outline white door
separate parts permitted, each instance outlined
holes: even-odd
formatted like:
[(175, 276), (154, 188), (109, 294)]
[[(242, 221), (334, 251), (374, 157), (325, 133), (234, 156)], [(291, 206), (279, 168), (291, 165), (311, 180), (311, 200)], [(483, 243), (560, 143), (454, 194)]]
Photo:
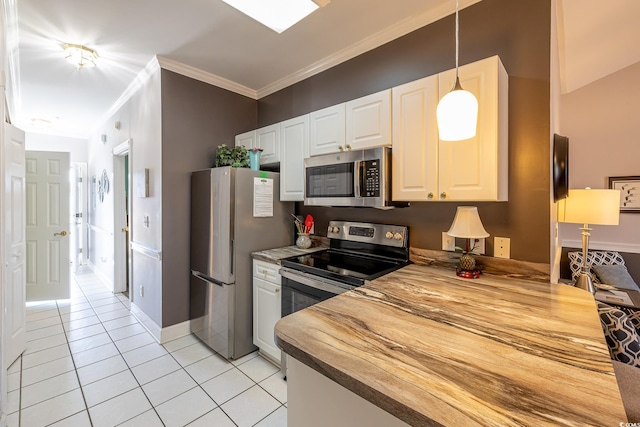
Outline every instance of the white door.
[(5, 253), (6, 260), (5, 297), (5, 340), (6, 350), (4, 354), (7, 367), (11, 364), (26, 348), (25, 268), (25, 143), (24, 132), (10, 125), (5, 124), (4, 168), (5, 172), (5, 198), (6, 208), (4, 213)]
[(68, 299), (70, 294), (70, 261), (69, 257), (70, 233), (69, 227), (70, 157), (69, 153), (27, 151), (26, 156), (26, 250), (27, 257), (26, 292), (28, 301), (63, 299)]

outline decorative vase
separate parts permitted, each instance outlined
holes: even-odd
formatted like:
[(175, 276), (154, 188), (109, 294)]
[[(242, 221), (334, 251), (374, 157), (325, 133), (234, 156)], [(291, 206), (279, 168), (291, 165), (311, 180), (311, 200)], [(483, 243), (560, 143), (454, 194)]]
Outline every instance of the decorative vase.
[(252, 170), (256, 170), (256, 171), (260, 169), (260, 165), (261, 151), (255, 150), (249, 150), (248, 153), (249, 153), (250, 167)]
[(467, 254), (463, 254), (460, 258), (460, 268), (464, 270), (470, 271), (474, 270), (476, 266), (476, 262), (472, 255)]
[(298, 233), (298, 237), (296, 241), (296, 246), (302, 249), (306, 249), (310, 247), (312, 243), (312, 242), (309, 236), (309, 233)]

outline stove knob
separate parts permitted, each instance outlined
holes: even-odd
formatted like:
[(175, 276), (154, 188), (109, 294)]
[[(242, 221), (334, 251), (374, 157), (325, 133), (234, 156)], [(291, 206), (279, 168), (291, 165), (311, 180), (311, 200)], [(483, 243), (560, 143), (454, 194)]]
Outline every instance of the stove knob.
[(333, 233), (338, 233), (340, 231), (339, 227), (335, 226), (333, 228)]
[(392, 239), (394, 235), (391, 231), (388, 231), (385, 235), (386, 238), (388, 239)]
[(394, 237), (395, 240), (402, 240), (403, 236), (401, 233), (397, 232), (398, 233), (395, 233), (393, 237)]
[(330, 225), (328, 228), (328, 233), (331, 233), (333, 229)]

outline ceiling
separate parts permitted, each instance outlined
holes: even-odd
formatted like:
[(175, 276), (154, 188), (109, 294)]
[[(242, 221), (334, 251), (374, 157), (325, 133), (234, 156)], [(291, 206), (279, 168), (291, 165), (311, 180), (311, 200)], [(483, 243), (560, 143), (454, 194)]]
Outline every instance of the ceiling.
[[(219, 0), (18, 0), (3, 0), (8, 12), (7, 24), (11, 86), (9, 97), (13, 122), (26, 131), (85, 138), (105, 121), (145, 67), (157, 56), (162, 67), (187, 74), (257, 99), (455, 12), (455, 1), (448, 0), (334, 0), (281, 34), (277, 34)], [(563, 91), (571, 91), (640, 60), (640, 49), (627, 49), (630, 40), (640, 40), (640, 27), (633, 20), (640, 16), (640, 0), (557, 0)], [(66, 43), (83, 44), (97, 51), (99, 59), (97, 68), (78, 70), (63, 60), (61, 46)], [(481, 0), (459, 0), (461, 9)], [(33, 118), (49, 122), (44, 126)]]

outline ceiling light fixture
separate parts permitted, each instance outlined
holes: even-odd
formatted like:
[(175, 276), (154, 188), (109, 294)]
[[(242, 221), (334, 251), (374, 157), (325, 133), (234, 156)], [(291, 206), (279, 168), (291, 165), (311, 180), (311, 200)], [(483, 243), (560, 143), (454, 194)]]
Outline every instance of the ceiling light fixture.
[(441, 99), (437, 107), (437, 120), (440, 140), (449, 141), (457, 141), (467, 139), (474, 137), (476, 133), (478, 110), (478, 102), (473, 94), (463, 89), (458, 76), (459, 48), (459, 29), (458, 0), (456, 0), (456, 68), (455, 81), (452, 90)]
[(65, 59), (79, 69), (84, 68), (88, 68), (95, 67), (98, 56), (94, 50), (82, 45), (74, 44), (64, 44), (63, 47), (64, 51)]
[(258, 1), (252, 0), (222, 0), (226, 3), (259, 22), (280, 34), (319, 8), (325, 6), (331, 0), (262, 0)]

